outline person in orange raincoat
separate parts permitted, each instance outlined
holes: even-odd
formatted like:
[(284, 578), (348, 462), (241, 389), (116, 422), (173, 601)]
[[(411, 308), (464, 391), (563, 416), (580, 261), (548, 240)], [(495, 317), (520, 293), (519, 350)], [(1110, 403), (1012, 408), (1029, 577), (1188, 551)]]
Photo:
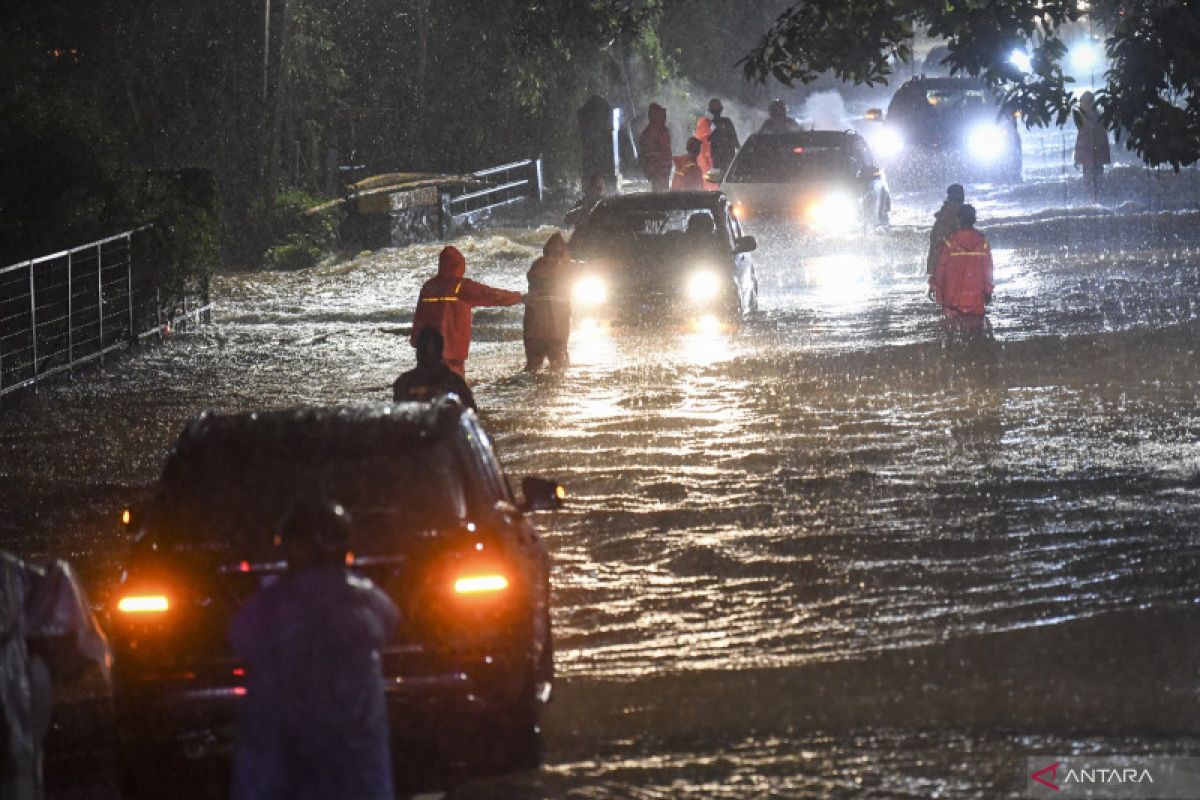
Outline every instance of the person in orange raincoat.
[(984, 235), (974, 228), (977, 213), (972, 205), (962, 205), (959, 215), (959, 229), (947, 238), (941, 248), (935, 270), (929, 281), (931, 295), (943, 309), (947, 319), (981, 323), (993, 294), (993, 262), (989, 245)]
[(698, 162), (702, 148), (702, 144), (699, 139), (692, 137), (687, 141), (687, 154), (674, 157), (673, 161), (675, 166), (670, 189), (674, 191), (698, 191), (704, 188), (703, 174)]
[(522, 293), (490, 287), (464, 277), (466, 266), (465, 258), (457, 248), (448, 245), (440, 252), (438, 274), (423, 285), (413, 319), (411, 341), (415, 348), (420, 332), (428, 326), (437, 329), (444, 339), (444, 361), (449, 368), (465, 378), (465, 362), (468, 356), (471, 339), (473, 308), (477, 306), (510, 306), (523, 302)]
[(695, 138), (701, 142), (701, 150), (697, 158), (697, 163), (700, 169), (704, 189), (715, 190), (718, 185), (708, 182), (704, 177), (713, 167), (711, 144), (711, 137), (713, 130), (713, 121), (707, 116), (701, 116), (697, 121), (695, 129)]
[(644, 173), (651, 184), (652, 191), (657, 192), (668, 191), (673, 166), (670, 133), (667, 127), (666, 109), (657, 103), (651, 103), (649, 107), (648, 124), (639, 136), (639, 156)]

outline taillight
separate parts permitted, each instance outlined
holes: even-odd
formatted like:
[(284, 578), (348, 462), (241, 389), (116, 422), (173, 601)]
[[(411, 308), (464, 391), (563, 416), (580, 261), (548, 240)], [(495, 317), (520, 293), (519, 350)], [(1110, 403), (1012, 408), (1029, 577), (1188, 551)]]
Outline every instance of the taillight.
[(138, 595), (128, 595), (121, 598), (117, 603), (117, 607), (120, 612), (127, 614), (153, 614), (167, 612), (170, 607), (170, 603), (166, 595), (158, 594), (140, 594)]
[(492, 594), (506, 590), (509, 585), (508, 579), (503, 574), (480, 574), (458, 577), (454, 583), (454, 590), (456, 594), (465, 595)]

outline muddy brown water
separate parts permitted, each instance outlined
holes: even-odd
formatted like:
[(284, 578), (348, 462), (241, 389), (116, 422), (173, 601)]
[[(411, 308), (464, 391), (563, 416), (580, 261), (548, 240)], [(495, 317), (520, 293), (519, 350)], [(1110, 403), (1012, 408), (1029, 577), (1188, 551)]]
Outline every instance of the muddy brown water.
[[(968, 337), (945, 331), (924, 295), (923, 228), (936, 196), (899, 196), (892, 232), (812, 243), (775, 226), (756, 229), (763, 315), (738, 333), (622, 329), (577, 331), (567, 374), (521, 375), (520, 309), (480, 310), (469, 369), (484, 417), (511, 475), (545, 474), (569, 485), (570, 505), (542, 521), (554, 558), (554, 616), (560, 685), (546, 716), (546, 764), (539, 773), (463, 787), (462, 797), (1021, 797), (1024, 757), (1034, 753), (1197, 753), (1195, 606), (1200, 600), (1200, 214), (1029, 207), (1029, 186), (1015, 192), (974, 188), (998, 263), (990, 333)], [(125, 544), (114, 513), (152, 484), (170, 442), (187, 419), (206, 407), (224, 411), (388, 399), (388, 384), (411, 361), (406, 336), (414, 296), (436, 259), (436, 246), (417, 244), (302, 272), (225, 275), (216, 280), (216, 324), (8, 403), (0, 411), (0, 537), (24, 556), (68, 556), (102, 601)], [(515, 290), (551, 227), (483, 230), (458, 242), (475, 277)], [(67, 797), (103, 780), (73, 779)]]

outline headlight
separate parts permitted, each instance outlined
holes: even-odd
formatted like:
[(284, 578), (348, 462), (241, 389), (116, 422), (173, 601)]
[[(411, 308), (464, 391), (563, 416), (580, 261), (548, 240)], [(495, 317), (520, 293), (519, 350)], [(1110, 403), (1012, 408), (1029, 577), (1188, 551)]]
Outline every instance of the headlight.
[(834, 192), (823, 197), (809, 207), (807, 213), (809, 222), (824, 232), (835, 233), (847, 232), (857, 226), (859, 222), (859, 208), (851, 196), (844, 192)]
[(607, 288), (603, 280), (594, 276), (588, 276), (580, 279), (573, 285), (572, 294), (573, 302), (581, 306), (595, 306), (603, 304), (606, 300)]
[(687, 298), (694, 303), (701, 304), (707, 303), (716, 298), (720, 291), (721, 283), (719, 276), (714, 272), (707, 270), (693, 272), (688, 278), (686, 285)]
[(873, 138), (872, 145), (877, 155), (883, 159), (890, 159), (899, 154), (904, 148), (903, 138), (895, 128), (884, 126)]
[(999, 126), (992, 124), (986, 124), (975, 128), (968, 135), (967, 145), (971, 156), (982, 161), (993, 161), (1000, 157), (1007, 148), (1007, 137), (1005, 131)]

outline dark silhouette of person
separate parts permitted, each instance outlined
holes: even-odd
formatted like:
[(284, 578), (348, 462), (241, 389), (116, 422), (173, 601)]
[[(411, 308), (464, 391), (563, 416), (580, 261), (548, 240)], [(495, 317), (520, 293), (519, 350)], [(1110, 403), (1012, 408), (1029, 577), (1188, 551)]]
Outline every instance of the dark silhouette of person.
[(765, 134), (774, 134), (798, 132), (802, 130), (800, 123), (788, 115), (788, 107), (782, 99), (774, 99), (768, 105), (768, 119), (761, 127), (759, 132)]
[(573, 227), (577, 227), (585, 222), (598, 203), (608, 195), (608, 188), (607, 183), (603, 175), (595, 172), (590, 178), (578, 203), (567, 212), (564, 219), (565, 223)]
[(351, 519), (339, 504), (305, 498), (295, 503), (281, 521), (277, 537), (287, 562), (287, 572), (252, 596), (234, 618), (227, 637), (235, 653), (247, 666), (247, 690), (235, 752), (232, 800), (345, 800), (393, 800), (388, 713), (379, 654), (396, 629), (400, 616), (393, 602), (367, 579), (350, 572), (346, 564)]
[(713, 117), (710, 138), (710, 143), (712, 158), (712, 167), (724, 173), (732, 162), (740, 146), (740, 142), (733, 121), (723, 115), (723, 105), (719, 98), (711, 98), (708, 108)]
[(946, 198), (939, 209), (935, 214), (935, 221), (930, 233), (930, 241), (927, 258), (927, 274), (932, 275), (935, 270), (942, 245), (960, 227), (959, 218), (960, 211), (965, 201), (965, 194), (963, 186), (959, 184), (952, 184), (947, 189)]
[(477, 410), (472, 392), (464, 379), (445, 365), (443, 355), (444, 341), (440, 333), (432, 327), (426, 327), (418, 334), (416, 344), (417, 366), (399, 375), (393, 384), (393, 402), (430, 402), (437, 398), (451, 394), (455, 394), (466, 407)]
[(568, 348), (571, 318), (571, 267), (567, 245), (560, 233), (554, 233), (544, 246), (543, 255), (534, 262), (527, 274), (528, 288), (523, 329), (526, 358), (526, 372), (538, 372), (544, 363), (548, 360), (552, 369), (562, 369), (569, 365)]

